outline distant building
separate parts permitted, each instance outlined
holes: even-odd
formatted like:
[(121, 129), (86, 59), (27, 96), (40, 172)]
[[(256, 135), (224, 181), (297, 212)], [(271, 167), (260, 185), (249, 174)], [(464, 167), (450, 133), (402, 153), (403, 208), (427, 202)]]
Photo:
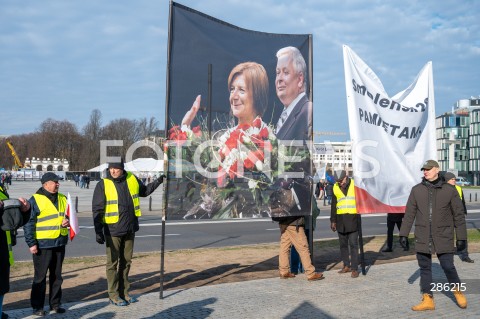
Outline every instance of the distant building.
[(352, 159), (352, 144), (350, 141), (344, 142), (331, 142), (328, 141), (320, 143), (314, 143), (313, 161), (314, 167), (316, 167), (318, 171), (324, 168), (328, 172), (330, 171), (331, 174), (344, 170), (352, 172), (353, 168)]
[(451, 112), (444, 113), (436, 118), (437, 157), (441, 170), (454, 172), (458, 176), (462, 176), (468, 179), (474, 185), (479, 185), (480, 181), (480, 98), (473, 98), (467, 99), (463, 99), (456, 102)]
[(43, 158), (43, 159), (32, 157), (32, 159), (26, 158), (24, 166), (32, 169), (36, 171), (44, 171), (42, 172), (51, 171), (69, 171), (69, 164), (68, 160), (64, 159), (59, 159), (55, 158), (52, 160), (49, 158)]

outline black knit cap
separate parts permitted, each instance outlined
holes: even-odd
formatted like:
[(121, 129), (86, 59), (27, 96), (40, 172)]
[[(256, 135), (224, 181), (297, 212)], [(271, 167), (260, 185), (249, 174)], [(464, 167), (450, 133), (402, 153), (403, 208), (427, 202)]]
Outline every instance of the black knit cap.
[(452, 179), (455, 179), (456, 177), (453, 173), (449, 172), (446, 172), (444, 175), (445, 182), (446, 181), (448, 181)]
[(108, 165), (109, 170), (111, 168), (115, 168), (124, 170), (124, 161), (122, 157), (120, 161), (121, 162), (110, 162)]
[(41, 178), (41, 183), (43, 184), (49, 181), (53, 181), (56, 182), (60, 180), (60, 177), (54, 173), (52, 172), (46, 172)]

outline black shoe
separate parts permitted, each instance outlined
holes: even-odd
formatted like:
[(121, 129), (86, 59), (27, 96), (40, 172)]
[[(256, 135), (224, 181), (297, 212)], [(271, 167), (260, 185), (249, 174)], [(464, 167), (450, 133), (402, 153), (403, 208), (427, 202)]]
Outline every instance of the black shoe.
[(387, 247), (383, 249), (382, 248), (382, 252), (392, 252), (392, 248)]
[(67, 310), (59, 306), (55, 306), (57, 307), (54, 307), (50, 310), (53, 311), (58, 314), (65, 313), (66, 311)]
[(470, 259), (470, 256), (469, 258), (468, 256), (461, 261), (469, 263), (474, 263), (474, 260)]
[(33, 315), (40, 317), (42, 317), (46, 316), (46, 312), (42, 309), (34, 309), (33, 311)]
[(7, 314), (4, 312), (2, 312), (1, 315), (1, 319), (8, 319), (9, 318), (8, 314)]

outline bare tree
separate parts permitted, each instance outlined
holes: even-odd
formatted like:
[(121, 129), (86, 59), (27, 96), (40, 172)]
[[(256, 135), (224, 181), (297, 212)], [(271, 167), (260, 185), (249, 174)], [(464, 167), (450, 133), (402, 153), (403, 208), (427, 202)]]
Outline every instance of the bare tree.
[(37, 131), (38, 136), (36, 153), (41, 157), (68, 159), (72, 167), (78, 166), (79, 152), (82, 146), (83, 138), (79, 133), (77, 127), (73, 124), (66, 120), (62, 121), (58, 121), (50, 118), (40, 124), (40, 126)]
[(102, 129), (101, 125), (102, 117), (101, 111), (95, 108), (91, 113), (89, 122), (85, 126), (82, 130), (84, 135), (85, 141), (82, 148), (80, 161), (79, 170), (86, 170), (90, 168), (94, 167), (100, 164), (100, 138), (102, 133)]
[(114, 147), (107, 149), (107, 156), (122, 156), (124, 157), (128, 149), (132, 144), (140, 139), (140, 132), (138, 132), (136, 122), (135, 120), (122, 118), (113, 120), (102, 129), (101, 140), (119, 140), (123, 141), (123, 147)]

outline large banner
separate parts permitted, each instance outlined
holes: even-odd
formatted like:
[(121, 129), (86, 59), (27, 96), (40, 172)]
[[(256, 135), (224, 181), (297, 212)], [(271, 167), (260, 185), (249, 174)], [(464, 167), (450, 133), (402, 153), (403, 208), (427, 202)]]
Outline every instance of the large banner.
[(392, 97), (387, 94), (380, 80), (368, 65), (347, 46), (343, 47), (349, 126), (352, 143), (353, 170), (357, 208), (360, 213), (403, 213), (412, 187), (421, 181), (422, 174), (420, 169), (426, 160), (436, 158), (435, 121), (435, 108), (432, 63), (428, 62), (408, 88)]
[(166, 149), (168, 157), (167, 219), (206, 219), (223, 218), (278, 217), (310, 214), (312, 179), (310, 158), (306, 145), (312, 138), (312, 118), (311, 35), (296, 35), (274, 34), (242, 29), (171, 1), (168, 60), (166, 128), (168, 141)]

